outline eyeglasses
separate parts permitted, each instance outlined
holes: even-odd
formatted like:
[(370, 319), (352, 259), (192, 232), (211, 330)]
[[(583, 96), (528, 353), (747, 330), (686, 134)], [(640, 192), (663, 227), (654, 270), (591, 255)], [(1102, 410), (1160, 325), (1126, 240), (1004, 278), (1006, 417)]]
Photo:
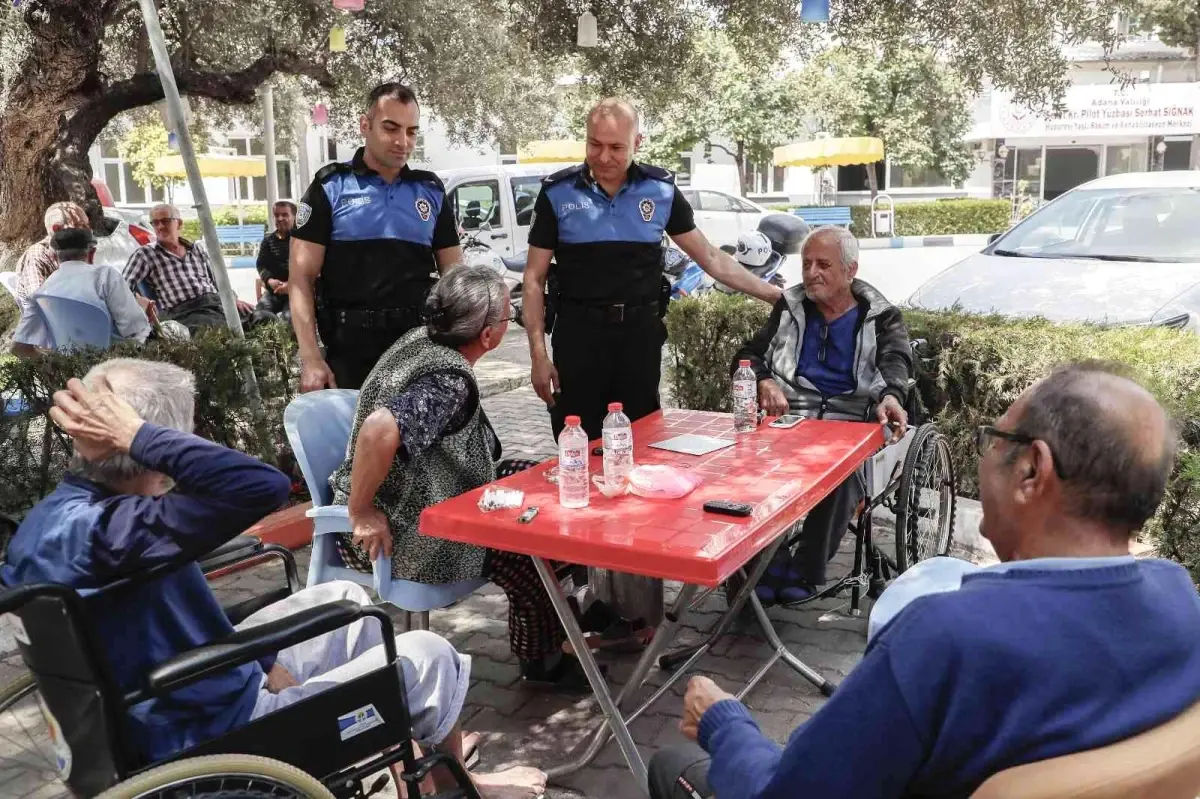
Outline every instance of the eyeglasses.
[(160, 225), (169, 225), (169, 223), (173, 221), (177, 221), (176, 218), (166, 218), (164, 219), (152, 219), (150, 223), (152, 227), (156, 227)]
[[(1040, 439), (1050, 450), (1049, 444), (1043, 440), (1024, 433), (1004, 431), (990, 425), (983, 425), (977, 428), (975, 444), (978, 455), (983, 458), (989, 448), (989, 439), (994, 438), (1001, 439), (1017, 445), (1031, 445)], [(1055, 471), (1059, 478), (1064, 481), (1068, 479), (1063, 472), (1059, 460), (1052, 450), (1050, 451)]]

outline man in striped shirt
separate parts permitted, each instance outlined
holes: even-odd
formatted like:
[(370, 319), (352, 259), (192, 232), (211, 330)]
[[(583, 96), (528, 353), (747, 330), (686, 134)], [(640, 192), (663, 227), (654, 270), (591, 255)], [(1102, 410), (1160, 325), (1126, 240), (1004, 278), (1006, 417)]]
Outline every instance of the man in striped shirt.
[[(161, 318), (180, 322), (194, 335), (200, 328), (225, 326), (226, 322), (219, 295), (212, 273), (208, 254), (202, 243), (189, 241), (180, 236), (182, 221), (179, 211), (171, 204), (159, 204), (150, 211), (150, 220), (158, 240), (135, 251), (124, 268), (123, 276), (133, 290), (138, 292), (143, 281), (147, 283), (157, 304)], [(253, 307), (238, 299), (238, 309), (244, 315), (253, 312)]]
[(55, 252), (51, 246), (51, 239), (57, 231), (67, 228), (91, 229), (84, 208), (73, 202), (65, 201), (52, 204), (45, 212), (44, 221), (47, 236), (30, 246), (21, 257), (16, 270), (18, 276), (17, 287), (17, 297), (23, 307), (35, 291), (58, 269), (59, 263)]

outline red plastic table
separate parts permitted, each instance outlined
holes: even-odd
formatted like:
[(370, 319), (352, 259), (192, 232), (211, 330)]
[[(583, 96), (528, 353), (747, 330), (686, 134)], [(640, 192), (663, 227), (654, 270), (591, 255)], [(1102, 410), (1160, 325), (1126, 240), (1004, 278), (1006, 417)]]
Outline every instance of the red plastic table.
[[(478, 506), (483, 487), (424, 510), (418, 526), (422, 534), (532, 556), (610, 727), (640, 787), (645, 790), (647, 771), (626, 727), (692, 665), (709, 647), (703, 646), (660, 690), (626, 719), (618, 709), (627, 694), (641, 685), (657, 657), (673, 639), (699, 588), (718, 586), (760, 552), (766, 552), (718, 627), (721, 631), (740, 609), (787, 530), (880, 449), (885, 440), (878, 424), (807, 420), (788, 430), (761, 425), (754, 433), (735, 436), (731, 415), (668, 409), (633, 423), (636, 464), (670, 464), (702, 475), (704, 482), (688, 496), (674, 500), (652, 500), (631, 495), (606, 499), (593, 485), (589, 508), (573, 510), (560, 507), (557, 486), (545, 478), (553, 460), (499, 481), (496, 485), (525, 491), (525, 507), (538, 506), (539, 513), (530, 524), (517, 522), (521, 509), (481, 512)], [(615, 701), (587, 646), (550, 562), (555, 560), (681, 582), (683, 588)], [(737, 440), (734, 446), (699, 457), (655, 449), (649, 445), (687, 432)], [(757, 616), (776, 653), (764, 670), (781, 658), (828, 694), (833, 689), (823, 678), (786, 651), (764, 613)], [(718, 516), (702, 510), (708, 500), (730, 500), (754, 505), (753, 515), (745, 518)], [(580, 768), (592, 759), (608, 737), (601, 726), (582, 758), (552, 772), (552, 777)], [(591, 457), (592, 475), (602, 471), (601, 457)]]

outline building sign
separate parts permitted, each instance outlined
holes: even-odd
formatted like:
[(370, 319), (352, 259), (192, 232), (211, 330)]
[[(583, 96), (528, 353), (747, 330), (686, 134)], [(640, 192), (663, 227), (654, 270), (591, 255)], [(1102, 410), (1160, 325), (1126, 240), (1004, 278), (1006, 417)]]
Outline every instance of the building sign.
[(997, 138), (1041, 137), (1144, 136), (1190, 134), (1197, 132), (1197, 107), (1200, 103), (1200, 83), (1144, 83), (1123, 88), (1118, 85), (1075, 85), (1066, 94), (1066, 110), (1063, 115), (1047, 118), (1014, 103), (1005, 95), (996, 92), (992, 98), (991, 134)]

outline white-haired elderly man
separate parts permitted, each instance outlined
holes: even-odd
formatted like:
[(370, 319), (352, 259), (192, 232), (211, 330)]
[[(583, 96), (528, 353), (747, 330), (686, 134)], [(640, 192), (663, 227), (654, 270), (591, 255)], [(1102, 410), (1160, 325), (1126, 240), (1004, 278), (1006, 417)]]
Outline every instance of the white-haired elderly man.
[[(733, 370), (740, 360), (749, 360), (757, 378), (759, 406), (769, 415), (796, 414), (812, 418), (889, 422), (897, 439), (905, 434), (908, 419), (903, 407), (911, 380), (912, 358), (908, 335), (900, 311), (872, 286), (858, 279), (858, 244), (847, 229), (825, 226), (811, 232), (802, 246), (803, 284), (787, 290), (775, 306), (766, 324), (735, 356)], [(782, 547), (755, 592), (764, 604), (800, 601), (810, 596), (826, 581), (826, 563), (835, 555), (857, 505), (865, 493), (861, 473), (854, 474), (807, 515), (795, 554)]]
[(74, 202), (66, 201), (55, 203), (48, 207), (44, 215), (44, 224), (47, 236), (29, 246), (23, 254), (17, 265), (17, 299), (22, 306), (26, 305), (34, 292), (38, 290), (47, 279), (58, 270), (59, 262), (51, 243), (52, 236), (60, 230), (70, 228), (90, 229), (88, 218), (83, 208)]
[[(159, 204), (150, 210), (150, 221), (156, 236), (156, 242), (140, 247), (131, 255), (122, 272), (132, 291), (138, 292), (141, 282), (146, 281), (152, 289), (161, 319), (179, 321), (193, 334), (204, 327), (223, 327), (226, 323), (218, 290), (213, 277), (208, 253), (201, 243), (189, 241), (181, 236), (182, 219), (178, 209), (168, 204)], [(238, 308), (244, 317), (254, 311), (253, 306), (239, 300)]]
[[(178, 654), (229, 635), (233, 629), (195, 561), (280, 507), (288, 497), (289, 479), (279, 471), (252, 457), (192, 435), (195, 385), (192, 373), (170, 364), (132, 359), (115, 359), (102, 363), (55, 395), (51, 418), (74, 439), (71, 468), (57, 488), (28, 513), (9, 545), (0, 578), (6, 586), (49, 581), (70, 586), (88, 598), (99, 637), (122, 690), (133, 690), (154, 667)], [(132, 707), (129, 727), (133, 741), (146, 761), (158, 761), (381, 666), (385, 657), (380, 628), (374, 621), (362, 621)], [(425, 746), (440, 745), (455, 757), (462, 758), (462, 737), (457, 722), (469, 683), (470, 660), (434, 633), (413, 630), (395, 638), (415, 738)], [(309, 587), (248, 617), (241, 626), (253, 626), (336, 600), (371, 602), (364, 589), (348, 581)], [(516, 768), (504, 772), (472, 775), (483, 796), (525, 799), (541, 793), (546, 777), (534, 769)], [(112, 595), (94, 593), (105, 585), (162, 564), (187, 564)], [(453, 784), (440, 768), (433, 773), (434, 786), (444, 790)]]

